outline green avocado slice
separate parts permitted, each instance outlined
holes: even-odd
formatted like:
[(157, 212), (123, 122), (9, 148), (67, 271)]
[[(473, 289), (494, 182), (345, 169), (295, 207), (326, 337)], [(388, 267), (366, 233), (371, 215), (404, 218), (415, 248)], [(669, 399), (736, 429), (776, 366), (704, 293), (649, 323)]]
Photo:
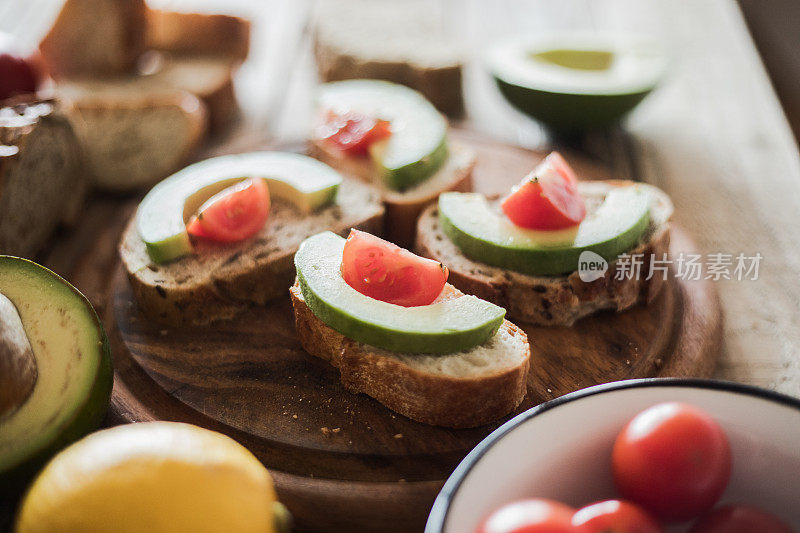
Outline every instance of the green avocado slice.
[(145, 243), (150, 258), (157, 263), (164, 263), (192, 253), (192, 247), (185, 225), (204, 202), (224, 189), (242, 180), (253, 177), (265, 178), (271, 196), (289, 201), (303, 212), (310, 212), (333, 201), (342, 178), (335, 170), (317, 160), (299, 154), (278, 152), (254, 152), (216, 157), (190, 165), (159, 183), (145, 196), (136, 213), (136, 223), (139, 235)]
[(352, 111), (390, 121), (392, 134), (386, 141), (374, 143), (369, 149), (371, 158), (380, 169), (387, 187), (396, 190), (404, 190), (421, 182), (434, 174), (448, 157), (447, 140), (447, 120), (420, 93), (402, 85), (376, 80), (349, 80), (324, 84), (320, 91), (318, 102), (321, 110)]
[(554, 129), (566, 132), (605, 126), (620, 119), (650, 93), (662, 79), (667, 66), (667, 54), (658, 42), (641, 36), (574, 33), (556, 35), (544, 35), (530, 38), (506, 40), (492, 47), (487, 55), (487, 65), (501, 91), (511, 104)]
[(505, 314), (504, 309), (474, 296), (466, 295), (420, 307), (403, 307), (374, 299), (360, 293), (346, 283), (341, 274), (341, 263), (345, 239), (331, 232), (323, 232), (307, 239), (302, 243), (295, 257), (298, 280), (306, 303), (314, 314), (329, 326), (351, 339), (394, 352), (443, 354), (460, 352), (481, 344), (490, 338), (502, 324)]
[(468, 257), (476, 261), (529, 275), (546, 276), (560, 275), (577, 271), (580, 253), (588, 250), (598, 254), (608, 261), (633, 248), (648, 228), (650, 196), (645, 188), (634, 185), (613, 189), (607, 194), (602, 204), (574, 229), (554, 231), (537, 231), (518, 227), (490, 205), (485, 196), (475, 193), (445, 193), (439, 196), (439, 216), (443, 231), (454, 244)]
[[(99, 426), (107, 410), (112, 384), (112, 367), (109, 344), (100, 321), (88, 300), (70, 284), (53, 272), (28, 260), (9, 256), (0, 256), (0, 292), (3, 296), (4, 309), (0, 316), (0, 329), (10, 330), (21, 325), (32, 355), (33, 373), (4, 371), (18, 365), (20, 352), (8, 343), (5, 335), (0, 341), (0, 390), (22, 392), (4, 402), (0, 418), (0, 494), (11, 494), (19, 490), (48, 459), (62, 448)], [(33, 376), (32, 387), (19, 388), (16, 382), (26, 375)]]

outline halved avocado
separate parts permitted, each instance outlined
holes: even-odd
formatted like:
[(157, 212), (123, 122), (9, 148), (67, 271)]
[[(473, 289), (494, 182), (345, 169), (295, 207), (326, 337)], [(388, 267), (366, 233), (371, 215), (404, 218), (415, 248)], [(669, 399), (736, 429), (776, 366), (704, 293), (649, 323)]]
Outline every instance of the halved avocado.
[(505, 316), (505, 309), (473, 296), (466, 295), (417, 307), (404, 307), (377, 300), (360, 293), (346, 283), (340, 273), (345, 239), (331, 232), (324, 232), (304, 240), (295, 256), (297, 275), (304, 298), (311, 311), (327, 325), (351, 339), (391, 351), (406, 353), (454, 353), (469, 349), (486, 341), (498, 330)]
[(544, 36), (506, 41), (493, 47), (487, 57), (488, 67), (503, 94), (515, 107), (559, 132), (571, 132), (606, 126), (619, 120), (651, 92), (663, 77), (667, 62), (666, 54), (660, 44), (648, 38), (613, 34), (586, 34), (582, 33)]
[(295, 153), (273, 152), (255, 152), (216, 157), (190, 165), (159, 183), (145, 196), (136, 213), (136, 222), (139, 235), (145, 243), (149, 256), (154, 262), (164, 263), (192, 253), (192, 246), (185, 225), (204, 202), (227, 187), (248, 178), (261, 177), (266, 181), (271, 196), (289, 201), (303, 212), (310, 212), (333, 201), (342, 178), (334, 169), (312, 158)]
[(447, 158), (447, 121), (422, 94), (402, 85), (376, 80), (346, 80), (322, 85), (317, 102), (322, 109), (346, 112), (355, 112), (389, 121), (392, 135), (385, 141), (375, 142), (369, 149), (371, 157), (380, 170), (387, 187), (396, 190), (404, 190), (421, 182), (434, 174)]
[(649, 212), (650, 196), (645, 188), (635, 185), (615, 189), (609, 192), (602, 204), (575, 228), (555, 231), (538, 231), (518, 227), (490, 205), (485, 196), (475, 193), (445, 193), (439, 196), (439, 216), (443, 231), (464, 255), (476, 261), (529, 275), (546, 276), (566, 274), (577, 270), (580, 253), (588, 250), (598, 254), (608, 261), (633, 248), (647, 229), (650, 219)]
[(0, 388), (5, 392), (0, 410), (0, 493), (10, 495), (19, 490), (51, 456), (67, 445), (99, 426), (107, 410), (112, 386), (112, 365), (109, 345), (103, 328), (92, 306), (80, 292), (57, 274), (29, 260), (8, 256), (0, 256), (0, 292), (3, 296), (0, 306), (0, 328), (4, 333), (0, 339)]

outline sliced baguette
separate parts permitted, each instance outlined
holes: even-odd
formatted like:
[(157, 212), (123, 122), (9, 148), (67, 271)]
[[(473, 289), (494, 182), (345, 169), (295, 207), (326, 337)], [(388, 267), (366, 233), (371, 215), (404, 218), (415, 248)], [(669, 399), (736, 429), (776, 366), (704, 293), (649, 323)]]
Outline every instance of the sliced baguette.
[(52, 232), (60, 222), (70, 222), (81, 209), (88, 185), (83, 166), (79, 142), (67, 118), (63, 116), (57, 104), (52, 101), (31, 101), (0, 109), (0, 253), (32, 258), (46, 243)]
[(55, 78), (118, 74), (133, 71), (138, 58), (144, 50), (145, 20), (145, 0), (66, 0), (52, 27), (40, 43), (40, 53), (49, 73)]
[(462, 93), (462, 55), (454, 39), (448, 36), (440, 17), (435, 16), (436, 6), (424, 0), (397, 2), (382, 0), (325, 0), (317, 4), (314, 27), (314, 47), (319, 75), (325, 82), (349, 79), (381, 79), (405, 85), (421, 92), (442, 112), (453, 118), (464, 115), (464, 103)]
[(181, 55), (200, 55), (223, 56), (243, 62), (249, 53), (251, 24), (248, 20), (234, 16), (218, 14), (207, 14), (176, 12), (155, 9), (147, 9), (146, 43), (149, 49), (159, 50)]
[(472, 171), (476, 162), (473, 152), (457, 144), (451, 143), (448, 159), (438, 172), (417, 186), (402, 192), (395, 191), (386, 187), (369, 158), (359, 158), (349, 157), (322, 140), (311, 140), (309, 146), (309, 154), (345, 174), (356, 177), (366, 182), (374, 184), (381, 192), (386, 209), (384, 233), (386, 238), (402, 247), (410, 248), (414, 242), (417, 220), (424, 209), (436, 200), (441, 192), (452, 191), (467, 192), (472, 190)]
[[(418, 224), (416, 250), (420, 255), (435, 259), (448, 267), (450, 272), (449, 281), (465, 293), (472, 294), (506, 308), (509, 318), (533, 324), (570, 326), (579, 319), (604, 309), (623, 311), (642, 301), (650, 302), (658, 295), (664, 283), (663, 276), (656, 273), (650, 280), (646, 279), (651, 257), (662, 258), (669, 248), (669, 221), (673, 208), (667, 195), (655, 187), (648, 186), (651, 190), (650, 225), (637, 246), (628, 253), (645, 255), (640, 278), (618, 280), (614, 278), (616, 263), (612, 262), (603, 277), (589, 283), (582, 282), (577, 272), (564, 276), (531, 276), (480, 263), (464, 256), (441, 230), (436, 206), (432, 206), (423, 213)], [(590, 212), (598, 206), (612, 187), (627, 186), (634, 182), (614, 180), (601, 182), (581, 182), (580, 190)]]
[(123, 96), (112, 95), (101, 92), (88, 94), (73, 101), (74, 107), (71, 118), (85, 152), (88, 171), (95, 186), (104, 190), (116, 192), (128, 192), (151, 186), (184, 165), (200, 144), (206, 130), (206, 114), (204, 106), (194, 95), (180, 90), (167, 93), (134, 93)]
[[(410, 354), (391, 352), (346, 338), (317, 318), (306, 304), (297, 280), (290, 290), (298, 336), (304, 349), (312, 355), (323, 359), (339, 369), (341, 382), (350, 392), (367, 394), (389, 408), (409, 418), (426, 424), (456, 428), (475, 427), (499, 419), (513, 411), (524, 400), (530, 357), (530, 347), (525, 332), (506, 319), (496, 334), (485, 343), (467, 351), (444, 355)], [(454, 297), (463, 294), (448, 285)]]
[(196, 243), (195, 254), (159, 266), (151, 261), (132, 219), (124, 233), (118, 249), (140, 307), (152, 318), (163, 323), (175, 325), (199, 325), (232, 318), (250, 304), (260, 304), (285, 295), (295, 276), (293, 257), (301, 242), (312, 235), (328, 229), (344, 236), (353, 227), (371, 232), (380, 231), (384, 211), (377, 193), (373, 188), (352, 180), (343, 180), (334, 204), (310, 215), (303, 216), (291, 205), (278, 200), (272, 202), (268, 222), (260, 232), (248, 240), (227, 245), (205, 242)]

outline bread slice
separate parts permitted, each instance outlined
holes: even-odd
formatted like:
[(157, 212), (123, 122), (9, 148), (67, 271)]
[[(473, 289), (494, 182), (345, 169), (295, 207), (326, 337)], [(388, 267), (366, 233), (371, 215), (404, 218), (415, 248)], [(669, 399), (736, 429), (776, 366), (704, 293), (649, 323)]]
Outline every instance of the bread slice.
[(184, 165), (200, 144), (206, 131), (206, 113), (203, 103), (190, 93), (174, 90), (168, 93), (135, 93), (118, 96), (100, 92), (74, 100), (74, 110), (70, 115), (86, 155), (87, 169), (95, 186), (106, 191), (127, 192), (151, 186)]
[(148, 48), (180, 55), (198, 55), (223, 56), (239, 61), (244, 61), (249, 53), (251, 24), (248, 20), (234, 16), (218, 14), (206, 14), (175, 12), (156, 9), (147, 9), (146, 43)]
[[(532, 276), (505, 270), (469, 259), (449, 240), (440, 227), (437, 206), (431, 206), (422, 215), (418, 224), (416, 250), (420, 255), (438, 260), (450, 269), (449, 281), (463, 291), (506, 308), (509, 318), (533, 324), (569, 326), (581, 318), (604, 309), (623, 311), (642, 301), (650, 302), (658, 295), (664, 283), (663, 276), (657, 273), (648, 281), (645, 274), (638, 278), (614, 280), (616, 262), (612, 262), (603, 277), (588, 283), (582, 281), (577, 272), (562, 276)], [(674, 209), (667, 195), (655, 187), (649, 186), (652, 199), (650, 225), (636, 247), (628, 253), (645, 255), (641, 272), (647, 274), (652, 256), (661, 259), (669, 248), (669, 219)], [(600, 182), (581, 182), (579, 186), (589, 211), (597, 208), (611, 188), (632, 185), (629, 181), (613, 180)]]
[(314, 48), (319, 74), (323, 81), (335, 81), (349, 79), (380, 79), (402, 84), (421, 92), (442, 112), (453, 118), (461, 117), (464, 113), (464, 102), (462, 94), (462, 54), (455, 40), (446, 32), (444, 18), (436, 16), (436, 5), (424, 0), (396, 2), (389, 0), (326, 0), (318, 2), (314, 26)]
[(39, 47), (44, 63), (53, 78), (118, 74), (134, 70), (137, 59), (144, 50), (145, 16), (146, 7), (143, 0), (66, 0), (52, 27), (41, 42)]
[(0, 253), (32, 258), (43, 247), (59, 222), (68, 221), (79, 213), (88, 185), (83, 168), (79, 142), (68, 120), (62, 114), (57, 104), (52, 101), (31, 101), (0, 109)]
[[(456, 428), (475, 427), (499, 419), (513, 411), (524, 400), (530, 357), (530, 348), (526, 333), (505, 319), (496, 334), (482, 345), (463, 352), (441, 355), (396, 353), (358, 342), (345, 337), (317, 318), (306, 304), (297, 280), (290, 290), (298, 338), (306, 351), (329, 362), (339, 370), (342, 383), (350, 392), (367, 394), (389, 408), (409, 418), (426, 424)], [(448, 298), (464, 295), (448, 284), (445, 289)]]
[(304, 217), (288, 203), (273, 199), (268, 222), (257, 235), (245, 241), (226, 245), (201, 241), (196, 243), (195, 254), (167, 264), (154, 264), (149, 257), (132, 219), (125, 231), (118, 249), (140, 307), (155, 320), (172, 325), (199, 325), (232, 318), (249, 304), (262, 304), (277, 297), (284, 297), (295, 276), (293, 258), (301, 242), (312, 235), (328, 229), (344, 236), (353, 227), (371, 232), (380, 231), (384, 211), (377, 193), (373, 188), (352, 180), (344, 180), (340, 187), (334, 204)]
[(442, 192), (451, 191), (467, 192), (472, 190), (472, 171), (476, 162), (474, 153), (461, 145), (451, 143), (448, 159), (434, 175), (413, 188), (400, 192), (387, 188), (369, 158), (349, 157), (322, 140), (316, 139), (309, 142), (309, 154), (343, 173), (373, 184), (380, 190), (386, 209), (384, 233), (386, 239), (408, 249), (413, 246), (417, 220), (425, 207), (436, 201)]

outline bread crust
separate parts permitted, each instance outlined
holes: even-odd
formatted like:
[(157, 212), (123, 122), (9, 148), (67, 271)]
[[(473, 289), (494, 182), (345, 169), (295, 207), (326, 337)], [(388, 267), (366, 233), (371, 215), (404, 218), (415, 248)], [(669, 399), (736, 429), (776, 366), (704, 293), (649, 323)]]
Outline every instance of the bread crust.
[[(492, 302), (507, 309), (508, 316), (512, 319), (532, 324), (550, 326), (570, 326), (580, 319), (601, 310), (625, 311), (640, 302), (649, 303), (657, 297), (665, 283), (663, 276), (656, 274), (648, 280), (645, 275), (618, 280), (614, 277), (616, 261), (611, 263), (603, 277), (588, 283), (582, 281), (577, 271), (564, 276), (533, 276), (505, 270), (465, 258), (439, 227), (437, 206), (431, 206), (420, 217), (415, 248), (418, 254), (440, 261), (450, 269), (449, 282), (464, 292)], [(642, 273), (648, 273), (652, 256), (659, 258), (668, 252), (670, 239), (668, 218), (671, 214), (672, 206), (665, 194), (659, 191), (658, 201), (665, 206), (652, 223), (647, 235), (629, 254), (643, 254)], [(634, 183), (621, 180), (608, 180), (608, 186), (625, 186)]]
[(369, 346), (344, 337), (317, 318), (306, 304), (299, 286), (296, 282), (290, 289), (298, 337), (304, 349), (312, 355), (323, 359), (339, 369), (342, 384), (351, 392), (368, 394), (387, 407), (413, 420), (431, 425), (459, 428), (476, 427), (499, 419), (513, 411), (524, 400), (529, 369), (530, 349), (525, 332), (507, 320), (501, 325), (513, 335), (525, 337), (525, 355), (521, 364), (496, 374), (470, 378), (457, 378), (426, 373), (413, 368), (398, 360), (381, 355)]
[(234, 16), (219, 14), (207, 14), (176, 12), (157, 9), (147, 9), (146, 43), (149, 48), (178, 54), (223, 55), (237, 61), (244, 61), (249, 53), (251, 25), (249, 20)]

